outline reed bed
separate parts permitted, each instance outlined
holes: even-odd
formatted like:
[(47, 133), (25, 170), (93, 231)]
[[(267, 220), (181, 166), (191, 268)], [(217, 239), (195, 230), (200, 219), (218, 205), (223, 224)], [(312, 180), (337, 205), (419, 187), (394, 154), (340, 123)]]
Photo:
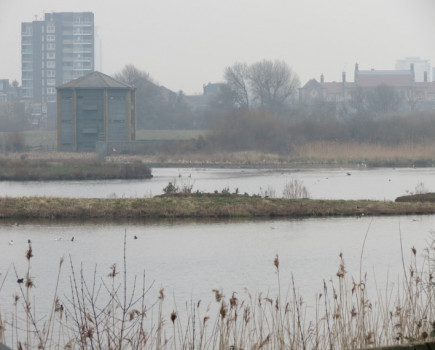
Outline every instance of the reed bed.
[(266, 166), (364, 166), (373, 167), (386, 166), (391, 167), (434, 166), (435, 162), (435, 143), (412, 143), (408, 142), (392, 145), (355, 142), (320, 141), (318, 142), (294, 143), (289, 153), (275, 153), (256, 151), (242, 151), (226, 152), (222, 151), (210, 152), (185, 152), (181, 154), (169, 154), (161, 153), (153, 155), (145, 155), (137, 156), (150, 164), (179, 164), (183, 165), (198, 164), (208, 166), (223, 165), (227, 166), (238, 165), (257, 167)]
[[(333, 141), (312, 142), (296, 143), (292, 144), (291, 151), (287, 153), (274, 153), (250, 150), (229, 152), (223, 151), (205, 151), (161, 152), (156, 154), (126, 155), (111, 155), (104, 158), (107, 163), (117, 163), (140, 162), (157, 166), (168, 166), (172, 165), (183, 166), (199, 165), (204, 166), (248, 166), (252, 167), (277, 166), (367, 166), (377, 167), (381, 166), (398, 167), (421, 166), (435, 166), (435, 143), (428, 142), (422, 143), (407, 142), (391, 145), (379, 143), (373, 143)], [(71, 160), (82, 161), (96, 159), (96, 153), (32, 152), (24, 153), (10, 153), (6, 155), (0, 155), (0, 161), (6, 159), (20, 159), (24, 156), (30, 160), (37, 160), (60, 161)]]
[(295, 145), (293, 149), (293, 157), (303, 159), (311, 159), (312, 162), (322, 162), (343, 164), (350, 163), (358, 164), (368, 166), (410, 166), (414, 165), (425, 166), (433, 166), (435, 163), (435, 144), (431, 143), (403, 143), (396, 145), (374, 144), (370, 143), (348, 142), (320, 141)]
[[(412, 247), (408, 253), (403, 253), (403, 274), (393, 288), (387, 280), (384, 285), (374, 285), (375, 294), (370, 295), (367, 275), (361, 268), (358, 276), (348, 276), (343, 254), (339, 254), (337, 271), (332, 279), (319, 282), (319, 290), (314, 300), (307, 303), (299, 292), (292, 275), (290, 286), (281, 286), (281, 274), (290, 272), (280, 270), (279, 256), (271, 257), (270, 270), (276, 277), (276, 291), (274, 295), (258, 293), (252, 295), (248, 290), (244, 297), (216, 289), (210, 290), (210, 297), (203, 300), (189, 301), (181, 308), (170, 304), (162, 288), (155, 294), (150, 285), (146, 286), (145, 273), (141, 279), (128, 275), (126, 243), (124, 237), (123, 266), (111, 265), (109, 275), (103, 276), (95, 269), (92, 279), (85, 278), (82, 267), (78, 271), (70, 256), (70, 292), (59, 296), (58, 287), (64, 260), (60, 259), (57, 275), (53, 275), (54, 296), (51, 306), (40, 314), (34, 314), (34, 306), (37, 302), (32, 295), (36, 282), (32, 276), (32, 259), (35, 253), (30, 242), (25, 257), (28, 266), (26, 276), (19, 279), (14, 267), (4, 277), (2, 286), (6, 278), (17, 278), (19, 293), (14, 296), (11, 315), (0, 309), (0, 342), (18, 349), (231, 349), (353, 349), (399, 344), (411, 344), (430, 341), (435, 338), (434, 289), (433, 283), (434, 247), (432, 243), (421, 255)], [(4, 301), (5, 291), (0, 289)]]

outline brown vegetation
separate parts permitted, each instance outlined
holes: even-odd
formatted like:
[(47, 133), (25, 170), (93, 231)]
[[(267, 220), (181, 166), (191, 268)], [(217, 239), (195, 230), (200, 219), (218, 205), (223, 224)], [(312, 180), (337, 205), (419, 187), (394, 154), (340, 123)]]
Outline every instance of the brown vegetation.
[(17, 181), (35, 181), (58, 180), (84, 180), (107, 179), (142, 179), (151, 177), (151, 169), (145, 164), (139, 161), (119, 162), (99, 161), (94, 158), (86, 158), (44, 159), (29, 159), (27, 154), (21, 154), (19, 159), (6, 157), (0, 158), (0, 180)]
[(263, 198), (259, 196), (252, 196), (222, 193), (214, 194), (180, 194), (165, 195), (152, 198), (102, 199), (83, 199), (44, 197), (0, 198), (0, 218), (15, 218), (26, 219), (45, 218), (52, 219), (56, 218), (73, 219), (114, 218), (132, 218), (136, 219), (155, 218), (244, 218), (291, 217), (295, 218), (314, 217), (385, 215), (435, 214), (435, 203), (429, 202), (401, 203), (382, 201), (370, 201), (362, 200), (356, 201), (332, 200), (289, 199)]
[(395, 201), (398, 202), (430, 202), (434, 203), (435, 201), (435, 193), (418, 193), (420, 194), (416, 194), (398, 197)]

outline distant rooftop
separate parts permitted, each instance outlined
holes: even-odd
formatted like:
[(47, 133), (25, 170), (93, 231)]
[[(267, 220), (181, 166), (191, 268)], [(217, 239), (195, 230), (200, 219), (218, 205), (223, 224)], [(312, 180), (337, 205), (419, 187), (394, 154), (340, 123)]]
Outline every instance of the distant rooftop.
[(119, 81), (107, 75), (97, 71), (91, 73), (62, 85), (57, 87), (58, 89), (69, 88), (112, 88), (133, 89), (133, 87), (125, 83)]
[(414, 73), (410, 70), (377, 70), (371, 69), (373, 70), (358, 70), (357, 73), (359, 75), (371, 75), (375, 76), (386, 75), (392, 76), (403, 75), (411, 75)]

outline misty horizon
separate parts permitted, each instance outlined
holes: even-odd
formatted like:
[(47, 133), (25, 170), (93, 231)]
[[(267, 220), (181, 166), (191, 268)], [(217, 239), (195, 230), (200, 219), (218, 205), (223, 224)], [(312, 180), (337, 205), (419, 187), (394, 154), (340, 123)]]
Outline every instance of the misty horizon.
[(336, 0), (326, 3), (318, 0), (264, 3), (260, 1), (247, 1), (208, 3), (196, 0), (180, 3), (168, 0), (157, 3), (129, 0), (121, 4), (111, 0), (101, 5), (94, 1), (79, 0), (73, 3), (50, 0), (32, 1), (26, 0), (20, 1), (4, 0), (0, 5), (0, 30), (2, 34), (0, 42), (3, 49), (0, 67), (0, 78), (21, 81), (21, 70), (20, 27), (22, 22), (30, 22), (46, 13), (91, 11), (95, 16), (95, 25), (102, 42), (102, 67), (95, 66), (104, 73), (110, 75), (116, 74), (127, 64), (133, 64), (139, 69), (147, 72), (157, 83), (174, 91), (181, 90), (187, 94), (201, 93), (204, 84), (222, 81), (225, 68), (237, 62), (251, 63), (265, 59), (285, 61), (300, 78), (302, 84), (323, 74), (326, 81), (341, 81), (342, 71), (352, 80), (354, 64), (358, 62), (363, 69), (389, 70), (394, 68), (396, 61), (408, 57), (419, 57), (432, 62), (435, 56), (435, 47), (432, 43), (435, 24), (431, 17), (435, 10), (435, 4), (430, 0), (405, 1), (389, 0), (382, 1)]

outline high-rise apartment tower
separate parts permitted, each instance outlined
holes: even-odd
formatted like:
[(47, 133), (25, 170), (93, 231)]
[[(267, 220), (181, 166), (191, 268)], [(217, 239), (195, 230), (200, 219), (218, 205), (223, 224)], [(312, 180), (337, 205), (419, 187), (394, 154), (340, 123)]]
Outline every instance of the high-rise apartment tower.
[(46, 13), (43, 20), (35, 20), (31, 22), (22, 22), (21, 27), (22, 93), (22, 97), (36, 104), (41, 104), (42, 111), (55, 105), (56, 99), (56, 87), (94, 71), (94, 16), (92, 12), (61, 12), (57, 13)]

